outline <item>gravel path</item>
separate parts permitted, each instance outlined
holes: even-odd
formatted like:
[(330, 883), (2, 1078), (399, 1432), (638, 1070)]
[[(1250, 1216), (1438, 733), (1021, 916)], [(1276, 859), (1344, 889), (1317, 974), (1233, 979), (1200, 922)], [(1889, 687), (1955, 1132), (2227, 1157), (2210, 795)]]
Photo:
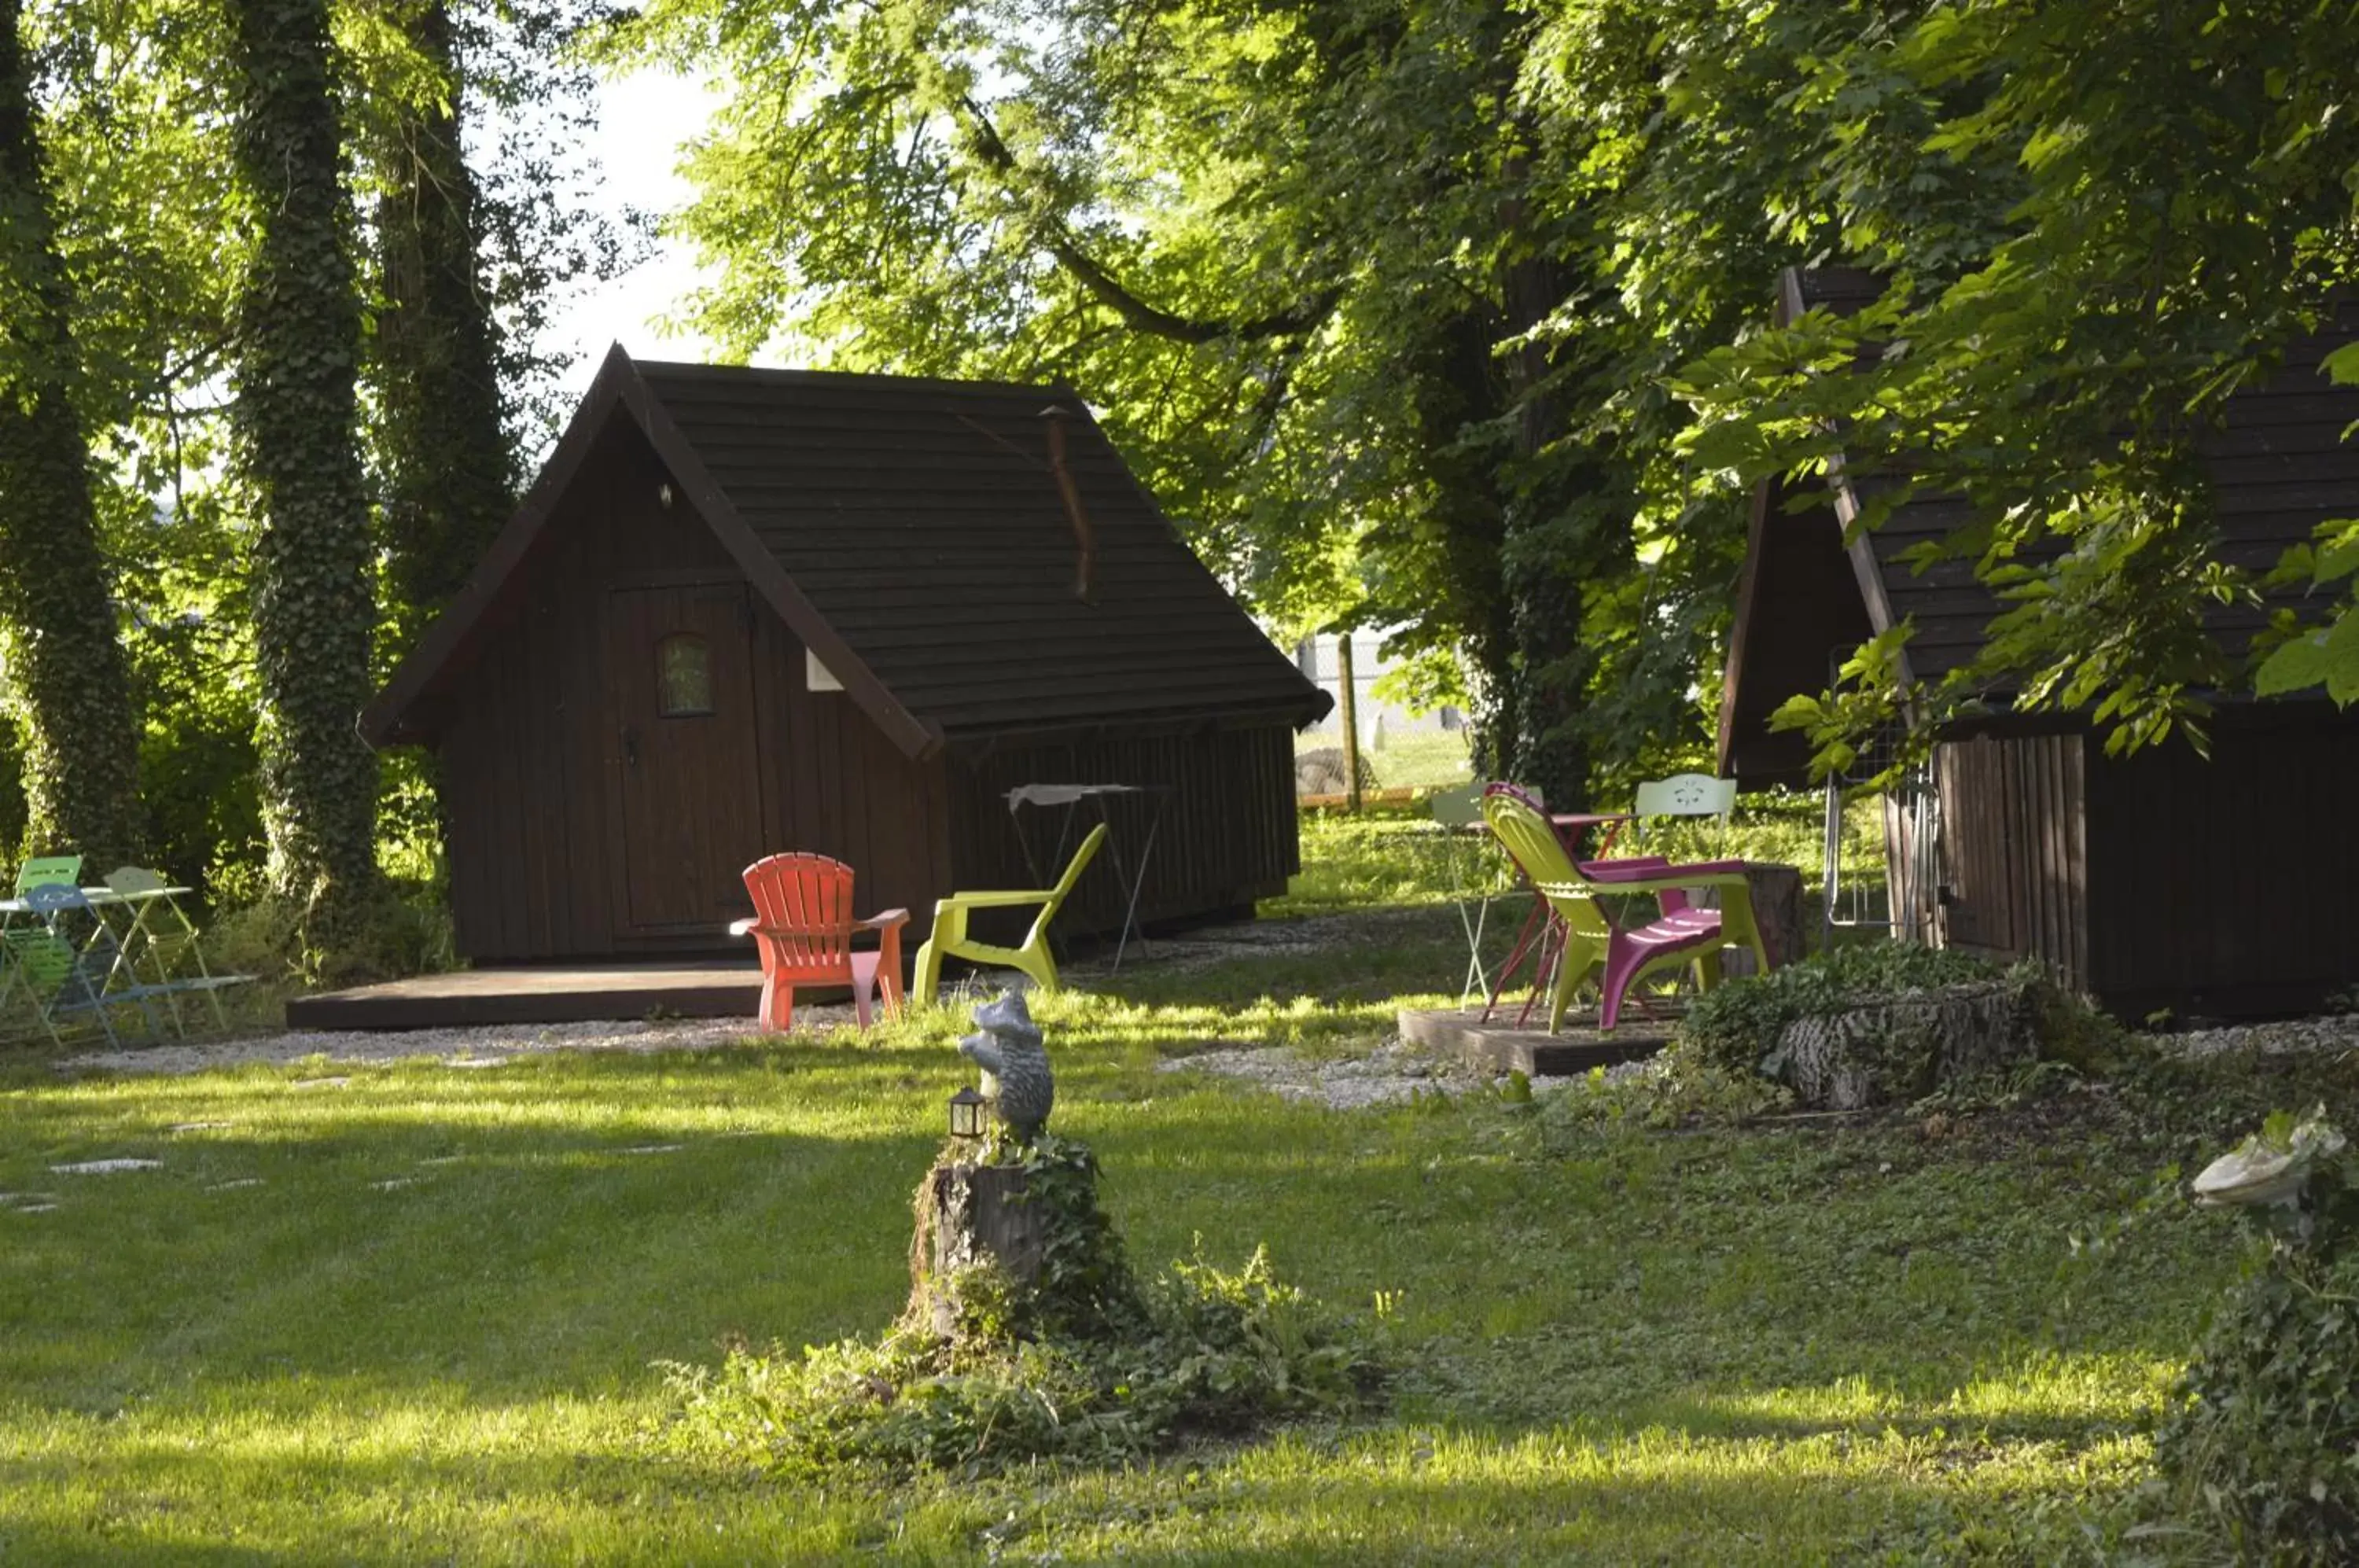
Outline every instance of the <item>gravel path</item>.
[[(1289, 1100), (1320, 1103), (1338, 1111), (1403, 1103), (1423, 1094), (1454, 1094), (1496, 1088), (1507, 1082), (1505, 1076), (1453, 1060), (1439, 1058), (1396, 1038), (1362, 1057), (1312, 1058), (1283, 1046), (1219, 1050), (1168, 1059), (1158, 1065), (1162, 1073), (1203, 1073), (1252, 1083)], [(1584, 1081), (1580, 1075), (1532, 1078), (1531, 1092), (1543, 1097)], [(1642, 1061), (1607, 1067), (1608, 1077), (1617, 1079), (1648, 1073), (1651, 1064)]]
[(1291, 1101), (1318, 1101), (1338, 1110), (1405, 1102), (1421, 1094), (1457, 1093), (1489, 1084), (1491, 1077), (1455, 1062), (1439, 1060), (1395, 1039), (1364, 1057), (1313, 1059), (1285, 1046), (1218, 1050), (1168, 1059), (1158, 1064), (1162, 1073), (1198, 1073), (1248, 1082)]
[[(750, 1018), (496, 1026), (400, 1031), (304, 1031), (81, 1054), (58, 1062), (60, 1071), (179, 1075), (251, 1062), (281, 1065), (321, 1057), (332, 1063), (369, 1064), (435, 1057), (454, 1067), (491, 1067), (531, 1053), (569, 1051), (651, 1051), (718, 1049), (752, 1034)], [(1498, 1084), (1497, 1075), (1451, 1060), (1439, 1059), (1396, 1038), (1364, 1056), (1310, 1057), (1283, 1046), (1226, 1048), (1174, 1057), (1159, 1063), (1160, 1072), (1207, 1073), (1248, 1083), (1289, 1099), (1344, 1109), (1403, 1103), (1421, 1094), (1467, 1093)], [(1123, 967), (1185, 970), (1249, 953), (1288, 955), (1332, 952), (1390, 934), (1385, 928), (1430, 918), (1430, 910), (1403, 910), (1253, 922), (1195, 931), (1129, 952)], [(2359, 1050), (2359, 1013), (2212, 1029), (2151, 1037), (2159, 1049), (2187, 1056)], [(799, 1007), (797, 1022), (822, 1029), (851, 1021), (850, 1007)], [(1110, 953), (1099, 953), (1068, 967), (1073, 979), (1086, 987), (1103, 975)], [(1538, 1079), (1531, 1087), (1544, 1094), (1576, 1080)], [(1643, 1062), (1609, 1070), (1616, 1075), (1647, 1071)]]
[[(82, 1053), (58, 1062), (60, 1071), (176, 1075), (252, 1063), (281, 1065), (318, 1056), (334, 1062), (369, 1064), (427, 1057), (440, 1057), (458, 1066), (488, 1066), (523, 1054), (556, 1051), (657, 1051), (713, 1049), (753, 1034), (750, 1018), (462, 1027), (396, 1031), (299, 1031)], [(1122, 969), (1187, 970), (1248, 953), (1306, 954), (1333, 949), (1430, 913), (1412, 910), (1319, 917), (1298, 920), (1248, 921), (1196, 930), (1176, 938), (1158, 938), (1126, 952)], [(801, 1005), (797, 1007), (797, 1026), (824, 1029), (853, 1021), (851, 1007)], [(1113, 953), (1103, 949), (1066, 966), (1070, 977), (1084, 987), (1106, 976)], [(1013, 975), (976, 982), (986, 987)], [(1406, 1088), (1391, 1097), (1408, 1098)]]
[[(57, 1063), (65, 1072), (109, 1072), (131, 1074), (183, 1074), (249, 1063), (285, 1064), (319, 1056), (337, 1063), (376, 1064), (414, 1058), (439, 1057), (458, 1067), (487, 1067), (530, 1053), (568, 1051), (651, 1051), (718, 1048), (754, 1033), (750, 1018), (487, 1026), (393, 1031), (297, 1031), (223, 1040), (168, 1044), (76, 1055)], [(851, 1007), (798, 1007), (796, 1022), (823, 1028), (852, 1019)]]
[(2242, 1051), (2271, 1055), (2299, 1051), (2335, 1051), (2359, 1049), (2359, 1012), (2314, 1018), (2210, 1029), (2152, 1037), (2159, 1050), (2189, 1057), (2205, 1057)]

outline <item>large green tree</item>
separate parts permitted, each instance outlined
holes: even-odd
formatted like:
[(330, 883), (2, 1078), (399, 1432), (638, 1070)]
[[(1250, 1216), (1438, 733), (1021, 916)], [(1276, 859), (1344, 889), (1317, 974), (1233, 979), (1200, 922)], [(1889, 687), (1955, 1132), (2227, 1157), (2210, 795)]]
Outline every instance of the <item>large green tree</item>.
[[(1663, 7), (1620, 0), (1204, 0), (1147, 8), (940, 0), (771, 7), (729, 0), (653, 0), (629, 38), (641, 55), (722, 66), (732, 93), (687, 165), (700, 193), (679, 224), (723, 270), (698, 320), (740, 353), (779, 343), (844, 365), (1065, 376), (1093, 397), (1204, 550), (1270, 610), (1408, 624), (1408, 644), (1468, 655), (1497, 764), (1557, 785), (1644, 759), (1650, 736), (1693, 745), (1743, 538), (1743, 497), (1761, 476), (1823, 462), (1836, 433), (1854, 460), (1973, 493), (1987, 515), (1954, 544), (2025, 607), (1999, 624), (1981, 678), (2123, 720), (2125, 743), (2156, 739), (2200, 710), (2199, 685), (2245, 678), (2200, 635), (2201, 605), (2252, 592), (2253, 570), (2212, 558), (2190, 437), (2346, 272), (2353, 183), (2347, 93), (2359, 36), (2346, 5), (2188, 5), (2180, 0), (1777, 0)], [(1895, 280), (1891, 306), (1854, 325), (1764, 332), (1777, 270), (1821, 260), (1879, 267)], [(2317, 667), (2341, 631), (2295, 639), (2288, 660)], [(2352, 552), (2329, 539), (2315, 559), (2332, 581)]]
[(1408, 625), (1410, 648), (1463, 654), (1498, 765), (1577, 793), (1589, 766), (1577, 718), (1587, 680), (1580, 574), (1630, 570), (1626, 471), (1566, 441), (1569, 409), (1546, 386), (1569, 353), (1516, 347), (1590, 273), (1566, 266), (1515, 91), (1534, 18), (1516, 5), (1265, 4), (1238, 0), (1147, 8), (1084, 3), (1045, 21), (1034, 7), (996, 3), (770, 7), (723, 0), (669, 0), (649, 7), (626, 42), (641, 57), (721, 63), (734, 92), (689, 163), (701, 194), (680, 225), (722, 268), (698, 321), (740, 354), (782, 338), (843, 367), (1062, 378), (1088, 394), (1203, 554), (1281, 620)]
[(23, 715), (27, 740), (23, 777), (29, 808), (25, 847), (31, 853), (77, 852), (103, 868), (132, 859), (141, 845), (136, 728), (109, 572), (100, 549), (87, 440), (72, 394), (79, 374), (71, 283), (61, 263), (39, 136), (36, 99), (18, 0), (0, 0), (0, 685)]
[[(1699, 468), (1746, 475), (1821, 468), (1837, 449), (1850, 472), (1887, 480), (1864, 526), (1913, 494), (1964, 496), (1975, 516), (1937, 552), (1969, 561), (2008, 602), (1982, 656), (1931, 691), (1875, 691), (1797, 711), (1839, 747), (1843, 721), (1890, 713), (1902, 698), (1935, 717), (2004, 688), (2018, 705), (2082, 710), (2110, 724), (2117, 747), (2149, 744), (2205, 719), (2208, 691), (2244, 687), (2273, 641), (2290, 637), (2317, 656), (2290, 675), (2327, 678), (2327, 638), (2286, 617), (2249, 657), (2206, 634), (2208, 607), (2251, 601), (2274, 565), (2223, 550), (2196, 444), (2287, 339), (2315, 321), (2334, 292), (2359, 279), (2359, 127), (2349, 109), (2359, 70), (2359, 19), (2348, 5), (2282, 0), (2232, 5), (2137, 0), (2047, 5), (2024, 0), (1962, 0), (1906, 13), (1819, 56), (1791, 103), (1834, 131), (1814, 159), (1822, 187), (1848, 194), (1899, 167), (1924, 182), (1969, 180), (2006, 197), (1969, 223), (1951, 212), (1856, 208), (1844, 215), (1843, 253), (1886, 271), (1893, 286), (1880, 307), (1846, 322), (1816, 319), (1721, 350), (1686, 375), (1686, 390), (1708, 417), (1690, 447)], [(2331, 580), (2357, 561), (2327, 551), (2289, 563)], [(2359, 666), (2337, 694), (2359, 694)]]
[(327, 0), (229, 0), (237, 110), (236, 149), (255, 228), (255, 249), (236, 308), (234, 423), (237, 471), (258, 515), (251, 555), (255, 647), (262, 703), (263, 792), (273, 887), (308, 910), (315, 941), (329, 948), (347, 940), (381, 886), (375, 856), (376, 759), (356, 731), (357, 715), (372, 692), (369, 654), (375, 616), (368, 504), (360, 455), (356, 384), (364, 323), (355, 277)]

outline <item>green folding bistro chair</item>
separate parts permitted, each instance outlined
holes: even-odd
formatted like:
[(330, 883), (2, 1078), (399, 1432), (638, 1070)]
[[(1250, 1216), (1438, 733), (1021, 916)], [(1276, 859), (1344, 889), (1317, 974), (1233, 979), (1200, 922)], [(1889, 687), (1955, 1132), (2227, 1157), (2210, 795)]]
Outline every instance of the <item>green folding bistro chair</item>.
[[(12, 949), (5, 941), (5, 932), (32, 917), (19, 909), (0, 909), (0, 1019), (6, 1018), (6, 1010), (19, 994), (26, 996), (35, 1018), (46, 1027), (46, 1014), (32, 1000), (33, 980), (12, 957)], [(76, 886), (83, 858), (79, 855), (30, 857), (20, 866), (15, 882), (13, 902), (21, 905), (31, 888), (45, 886)]]
[(178, 999), (185, 994), (202, 994), (210, 1004), (218, 1028), (227, 1029), (226, 1015), (219, 996), (222, 990), (255, 980), (250, 975), (212, 975), (201, 948), (198, 929), (177, 902), (177, 892), (159, 873), (146, 867), (125, 866), (107, 875), (104, 886), (121, 899), (129, 920), (119, 938), (122, 965), (135, 985), (144, 985), (165, 997), (177, 1031), (187, 1034)]
[(78, 855), (30, 857), (20, 866), (16, 881), (15, 895), (21, 899), (35, 887), (52, 885), (77, 886), (84, 858)]

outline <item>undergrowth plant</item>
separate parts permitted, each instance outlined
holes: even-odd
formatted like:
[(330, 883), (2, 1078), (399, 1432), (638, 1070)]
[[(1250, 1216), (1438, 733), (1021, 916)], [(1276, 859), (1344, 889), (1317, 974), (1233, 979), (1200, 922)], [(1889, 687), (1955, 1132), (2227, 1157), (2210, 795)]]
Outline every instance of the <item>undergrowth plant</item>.
[(2253, 1238), (2250, 1266), (2213, 1319), (2181, 1386), (2182, 1399), (2157, 1434), (2156, 1457), (2178, 1511), (2211, 1523), (2242, 1562), (2325, 1565), (2359, 1562), (2359, 1200), (2341, 1141), (2320, 1112), (2301, 1123), (2280, 1112), (2234, 1157), (2283, 1171), (2288, 1192), (2245, 1203), (2239, 1211)]

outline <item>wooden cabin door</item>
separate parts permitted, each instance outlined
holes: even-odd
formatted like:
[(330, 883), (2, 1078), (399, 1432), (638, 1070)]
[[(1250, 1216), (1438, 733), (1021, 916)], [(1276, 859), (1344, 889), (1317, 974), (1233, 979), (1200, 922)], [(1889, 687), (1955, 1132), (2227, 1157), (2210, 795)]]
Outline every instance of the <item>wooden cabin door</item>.
[(646, 937), (704, 935), (724, 942), (726, 922), (751, 910), (739, 874), (762, 854), (762, 820), (751, 650), (751, 605), (743, 583), (614, 589), (608, 593), (604, 624), (605, 668), (614, 724), (610, 766), (618, 780), (622, 851), (615, 858), (615, 916), (621, 933)]

